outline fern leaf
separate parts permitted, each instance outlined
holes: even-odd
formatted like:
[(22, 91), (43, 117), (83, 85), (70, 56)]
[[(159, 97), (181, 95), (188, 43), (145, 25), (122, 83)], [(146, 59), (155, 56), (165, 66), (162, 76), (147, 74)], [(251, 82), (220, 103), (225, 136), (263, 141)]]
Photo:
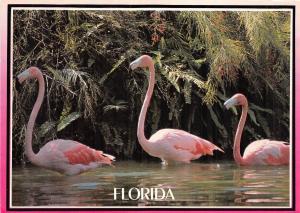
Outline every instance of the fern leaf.
[(248, 109), (248, 113), (250, 117), (252, 122), (254, 123), (258, 126), (260, 126), (259, 123), (257, 123), (256, 117), (254, 112), (250, 109)]
[(64, 129), (65, 128), (71, 123), (77, 119), (81, 116), (81, 113), (79, 112), (74, 112), (66, 116), (61, 118), (57, 127), (57, 130), (58, 132)]
[(53, 130), (54, 130), (55, 126), (56, 126), (56, 122), (52, 121), (46, 121), (46, 122), (42, 124), (39, 128), (38, 133), (39, 137), (43, 137)]

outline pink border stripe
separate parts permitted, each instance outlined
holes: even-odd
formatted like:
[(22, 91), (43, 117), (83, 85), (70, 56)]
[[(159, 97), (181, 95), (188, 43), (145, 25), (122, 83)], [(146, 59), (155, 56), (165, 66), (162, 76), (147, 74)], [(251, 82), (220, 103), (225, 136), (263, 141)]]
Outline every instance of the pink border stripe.
[(0, 116), (0, 168), (1, 173), (0, 178), (0, 183), (1, 195), (0, 206), (1, 212), (5, 212), (6, 206), (6, 150), (6, 136), (7, 124), (6, 126), (7, 115), (6, 111), (7, 107), (7, 76), (6, 74), (7, 66), (7, 18), (6, 5), (2, 3), (1, 8), (1, 25), (0, 29), (1, 35), (1, 59), (0, 57), (1, 62), (0, 67), (1, 65), (0, 74), (0, 111), (1, 109)]

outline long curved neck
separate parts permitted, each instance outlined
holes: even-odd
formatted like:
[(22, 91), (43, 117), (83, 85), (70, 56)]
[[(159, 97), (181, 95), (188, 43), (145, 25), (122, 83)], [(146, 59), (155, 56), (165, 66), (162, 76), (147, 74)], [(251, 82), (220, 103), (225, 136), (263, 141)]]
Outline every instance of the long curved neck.
[(244, 160), (241, 155), (240, 151), (240, 147), (242, 132), (246, 121), (248, 110), (248, 104), (246, 100), (245, 104), (242, 105), (242, 112), (239, 123), (237, 129), (234, 142), (233, 152), (234, 158), (237, 164), (241, 165), (244, 164)]
[(148, 108), (150, 103), (153, 92), (155, 81), (155, 73), (154, 66), (155, 65), (151, 64), (147, 67), (149, 68), (150, 75), (148, 87), (147, 91), (142, 107), (138, 121), (138, 125), (137, 136), (140, 143), (143, 148), (146, 149), (149, 147), (149, 142), (146, 138), (144, 132), (144, 128), (147, 111)]
[(39, 73), (36, 78), (37, 78), (39, 86), (38, 96), (33, 108), (32, 112), (31, 112), (29, 120), (27, 126), (25, 137), (25, 153), (28, 158), (33, 164), (37, 164), (36, 159), (36, 154), (33, 152), (32, 147), (32, 135), (35, 122), (36, 118), (40, 108), (43, 101), (45, 89), (44, 79), (41, 73), (39, 72), (37, 73)]

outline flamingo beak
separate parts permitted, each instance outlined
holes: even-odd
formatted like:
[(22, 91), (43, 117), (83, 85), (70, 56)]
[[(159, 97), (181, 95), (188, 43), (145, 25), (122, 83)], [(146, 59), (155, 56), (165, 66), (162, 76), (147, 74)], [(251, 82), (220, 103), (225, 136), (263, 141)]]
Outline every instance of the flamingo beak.
[(22, 72), (18, 75), (15, 78), (14, 76), (15, 82), (15, 87), (18, 92), (21, 90), (22, 84), (24, 81), (25, 80), (29, 77), (30, 77), (29, 71), (27, 68), (26, 70)]
[(226, 108), (227, 109), (228, 109), (236, 105), (237, 105), (238, 102), (237, 102), (236, 98), (233, 97), (229, 99), (224, 103), (224, 105)]
[(28, 69), (25, 70), (18, 75), (17, 78), (17, 82), (20, 84), (22, 84), (26, 79), (30, 77), (30, 74)]
[(134, 70), (139, 67), (139, 60), (138, 59), (136, 60), (129, 64), (131, 65), (129, 66), (131, 70)]

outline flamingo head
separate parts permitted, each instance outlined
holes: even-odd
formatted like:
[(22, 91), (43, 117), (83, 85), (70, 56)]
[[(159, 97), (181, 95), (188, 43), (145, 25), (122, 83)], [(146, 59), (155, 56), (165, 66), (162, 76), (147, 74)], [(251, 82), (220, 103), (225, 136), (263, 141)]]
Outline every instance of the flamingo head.
[(247, 104), (247, 100), (245, 96), (242, 94), (238, 93), (234, 95), (224, 103), (224, 106), (228, 109), (237, 105), (243, 105)]
[(132, 62), (130, 64), (130, 69), (134, 70), (140, 67), (141, 68), (146, 68), (150, 66), (153, 66), (154, 64), (153, 60), (150, 56), (146, 55), (143, 55), (141, 56)]
[(21, 84), (26, 80), (28, 79), (37, 78), (39, 74), (41, 74), (40, 70), (36, 67), (31, 67), (27, 69), (20, 73), (17, 77), (18, 83)]

